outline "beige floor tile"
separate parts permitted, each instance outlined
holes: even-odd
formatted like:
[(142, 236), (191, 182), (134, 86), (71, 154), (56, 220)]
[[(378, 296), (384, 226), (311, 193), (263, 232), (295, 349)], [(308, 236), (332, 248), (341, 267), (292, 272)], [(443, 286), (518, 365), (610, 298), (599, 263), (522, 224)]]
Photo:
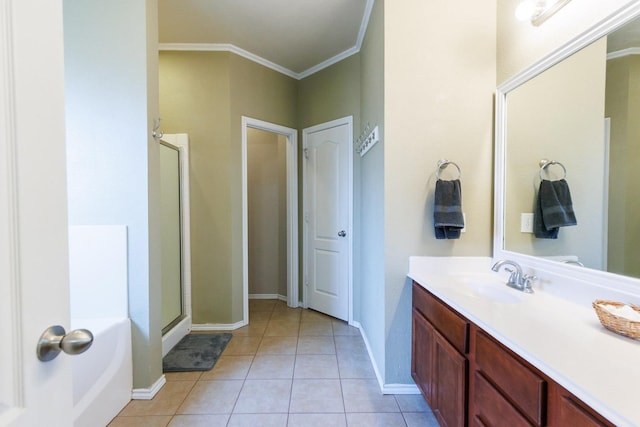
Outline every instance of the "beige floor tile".
[(346, 413), (347, 425), (350, 427), (407, 427), (403, 417), (401, 413)]
[(233, 380), (214, 380), (212, 381), (199, 381), (194, 387), (183, 404), (178, 409), (177, 414), (230, 414), (242, 387), (243, 381)]
[[(287, 427), (287, 422), (288, 414), (232, 414), (229, 422), (228, 427)], [(328, 425), (323, 427), (329, 427)]]
[(410, 395), (395, 395), (397, 401), (401, 411), (404, 412), (432, 412), (421, 394), (412, 394)]
[(337, 353), (340, 354), (342, 353), (347, 355), (360, 354), (368, 354), (365, 344), (363, 340), (360, 336), (334, 336), (334, 339)]
[(406, 412), (402, 414), (408, 427), (438, 427), (440, 426), (435, 416), (432, 412), (420, 412), (414, 413), (410, 412)]
[(277, 305), (278, 301), (269, 299), (249, 299), (249, 308), (250, 312), (255, 311), (253, 312), (262, 311), (272, 312), (275, 306)]
[(345, 414), (339, 413), (341, 414), (290, 414), (287, 427), (347, 427)]
[(296, 308), (288, 308), (274, 310), (271, 316), (270, 320), (298, 321), (300, 320), (301, 314), (301, 310)]
[(298, 338), (294, 336), (265, 336), (262, 340), (257, 352), (257, 354), (296, 354)]
[(265, 331), (264, 336), (298, 336), (300, 323), (297, 321), (270, 320)]
[(336, 356), (334, 355), (297, 355), (295, 362), (294, 378), (299, 379), (305, 378), (308, 379), (318, 379), (339, 378), (339, 374)]
[(192, 371), (188, 372), (168, 372), (164, 373), (166, 381), (195, 381), (199, 380), (203, 372), (201, 371)]
[(358, 328), (348, 325), (348, 323), (338, 320), (333, 320), (332, 323), (334, 335), (356, 336), (360, 336), (360, 331)]
[(121, 411), (120, 416), (136, 416), (159, 415), (174, 415), (177, 409), (183, 402), (196, 383), (193, 381), (173, 381), (166, 383), (153, 399), (149, 400), (133, 400)]
[(332, 326), (330, 322), (317, 322), (302, 322), (300, 325), (300, 336), (333, 336), (333, 331)]
[(295, 359), (295, 355), (281, 355), (259, 354), (255, 356), (255, 357), (247, 376), (247, 379), (291, 379), (293, 376)]
[(332, 336), (300, 336), (298, 339), (297, 354), (336, 354), (334, 340)]
[(253, 355), (256, 353), (262, 338), (263, 337), (257, 336), (234, 336), (229, 342), (224, 350), (223, 355), (227, 356), (234, 355)]
[(170, 416), (140, 416), (124, 417), (120, 416), (115, 418), (112, 422), (108, 424), (108, 427), (164, 427), (168, 425), (172, 417)]
[(293, 383), (289, 413), (343, 413), (344, 409), (341, 386), (339, 380), (331, 379), (295, 379)]
[(308, 309), (302, 311), (301, 318), (301, 322), (331, 322), (334, 318), (314, 310)]
[(262, 320), (255, 319), (251, 315), (251, 319), (248, 325), (242, 327), (229, 332), (234, 336), (261, 336), (263, 335), (267, 325), (269, 317), (268, 315)]
[(347, 378), (358, 379), (366, 379), (377, 378), (371, 362), (367, 354), (346, 354), (342, 353), (337, 355), (338, 365), (340, 374), (340, 378), (347, 379)]
[(246, 380), (243, 386), (234, 409), (233, 413), (255, 414), (264, 413), (287, 413), (289, 409), (289, 404), (292, 380)]
[[(292, 308), (288, 306), (286, 301), (280, 300), (275, 300), (274, 303), (274, 311), (283, 310), (288, 310)], [(301, 310), (303, 309), (299, 309), (297, 310)]]
[(253, 322), (268, 322), (271, 317), (272, 312), (268, 311), (250, 311), (249, 316), (249, 325)]
[(224, 353), (216, 363), (212, 370), (203, 373), (200, 379), (203, 380), (220, 380), (224, 379), (233, 380), (244, 380), (246, 377), (254, 357), (255, 356), (225, 356)]
[(344, 400), (345, 412), (400, 412), (399, 407), (393, 395), (383, 395), (380, 390), (376, 379), (341, 379)]
[(169, 427), (226, 427), (229, 419), (229, 415), (178, 415), (174, 416), (168, 426)]

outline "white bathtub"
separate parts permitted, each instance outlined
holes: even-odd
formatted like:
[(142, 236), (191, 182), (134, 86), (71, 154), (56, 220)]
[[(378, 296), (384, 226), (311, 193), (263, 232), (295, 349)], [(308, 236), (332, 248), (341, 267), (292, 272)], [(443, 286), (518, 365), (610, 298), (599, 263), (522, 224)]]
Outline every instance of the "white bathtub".
[(72, 357), (73, 411), (74, 427), (96, 427), (105, 426), (124, 408), (131, 398), (132, 386), (132, 365), (131, 332), (130, 320), (126, 318), (103, 318), (101, 319), (76, 319), (71, 322), (72, 329), (81, 328), (89, 329), (94, 334), (94, 341), (91, 347), (84, 353)]

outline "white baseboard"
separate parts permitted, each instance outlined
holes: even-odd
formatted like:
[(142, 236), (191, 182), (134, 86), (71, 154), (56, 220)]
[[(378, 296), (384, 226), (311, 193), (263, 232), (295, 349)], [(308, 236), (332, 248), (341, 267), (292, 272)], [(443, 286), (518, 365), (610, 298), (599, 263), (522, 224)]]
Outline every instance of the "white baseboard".
[(163, 374), (150, 388), (145, 388), (133, 389), (132, 392), (131, 398), (135, 400), (151, 400), (160, 390), (166, 382), (166, 378)]
[(246, 325), (245, 321), (241, 321), (233, 324), (192, 324), (191, 329), (193, 331), (218, 331), (233, 330), (237, 329)]
[(382, 390), (383, 394), (408, 395), (420, 394), (418, 387), (414, 384), (385, 384)]
[(249, 299), (263, 300), (268, 299), (268, 300), (275, 299), (282, 301), (287, 301), (287, 297), (285, 295), (275, 294), (249, 294)]
[(369, 341), (360, 323), (353, 320), (352, 326), (357, 327), (359, 330), (368, 352), (380, 389), (383, 394), (421, 394), (418, 388), (415, 384), (385, 384), (381, 374), (378, 369), (376, 361), (373, 355)]

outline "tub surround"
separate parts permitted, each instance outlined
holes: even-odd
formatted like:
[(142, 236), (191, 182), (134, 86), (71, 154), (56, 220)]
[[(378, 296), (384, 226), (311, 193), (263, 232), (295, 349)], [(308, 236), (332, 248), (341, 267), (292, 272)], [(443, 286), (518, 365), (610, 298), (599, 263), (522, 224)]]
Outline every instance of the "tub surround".
[[(640, 381), (640, 366), (638, 362), (640, 342), (610, 332), (601, 326), (590, 304), (593, 299), (600, 298), (634, 302), (639, 296), (620, 293), (566, 277), (558, 279), (548, 272), (541, 271), (542, 283), (533, 285), (535, 293), (528, 294), (509, 288), (505, 285), (508, 276), (506, 272), (495, 273), (490, 270), (493, 260), (487, 257), (410, 257), (408, 276), (452, 308), (483, 329), (501, 343), (579, 398), (603, 416), (618, 426), (640, 425), (640, 414), (637, 410), (637, 393), (632, 390)], [(523, 265), (526, 273), (539, 273), (532, 271)]]

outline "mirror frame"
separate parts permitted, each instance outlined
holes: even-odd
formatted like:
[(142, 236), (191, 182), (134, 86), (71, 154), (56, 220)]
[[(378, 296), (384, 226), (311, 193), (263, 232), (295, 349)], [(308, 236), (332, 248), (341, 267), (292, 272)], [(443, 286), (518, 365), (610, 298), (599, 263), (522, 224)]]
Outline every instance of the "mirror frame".
[(494, 259), (507, 259), (514, 260), (537, 271), (543, 271), (562, 276), (570, 277), (588, 282), (596, 283), (600, 286), (634, 294), (640, 294), (640, 279), (553, 261), (531, 255), (505, 250), (505, 202), (506, 156), (507, 93), (525, 83), (578, 51), (640, 16), (640, 0), (622, 8), (569, 42), (503, 83), (496, 88), (495, 106), (494, 201), (494, 230), (493, 253)]

